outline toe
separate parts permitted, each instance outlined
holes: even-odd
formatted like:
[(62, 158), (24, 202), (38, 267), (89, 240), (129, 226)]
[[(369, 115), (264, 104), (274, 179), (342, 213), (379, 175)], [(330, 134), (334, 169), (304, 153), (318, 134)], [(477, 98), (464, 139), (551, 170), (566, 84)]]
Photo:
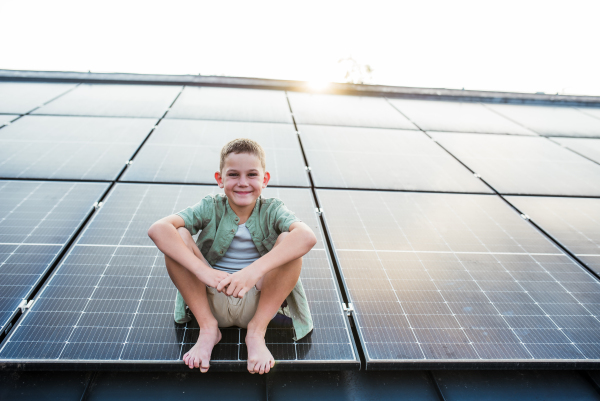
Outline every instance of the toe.
[(259, 374), (261, 374), (261, 375), (265, 373), (265, 364), (263, 363), (260, 364)]
[(194, 366), (195, 368), (199, 368), (200, 366), (200, 362), (199, 358), (194, 358)]
[(203, 373), (207, 372), (209, 368), (209, 361), (207, 360), (203, 360), (201, 363), (200, 367), (200, 371)]
[(256, 363), (251, 361), (248, 361), (248, 365), (247, 366), (249, 373), (253, 374), (257, 372), (255, 372), (255, 367)]

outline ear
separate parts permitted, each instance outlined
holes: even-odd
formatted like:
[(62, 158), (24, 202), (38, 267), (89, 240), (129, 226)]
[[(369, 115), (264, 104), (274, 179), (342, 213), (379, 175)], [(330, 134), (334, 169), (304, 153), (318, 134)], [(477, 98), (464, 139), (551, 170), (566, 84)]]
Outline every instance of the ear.
[(220, 188), (223, 188), (224, 186), (222, 177), (220, 172), (215, 172), (215, 174), (214, 176), (217, 183)]
[(270, 173), (265, 171), (263, 181), (262, 188), (266, 188), (268, 183), (270, 179)]

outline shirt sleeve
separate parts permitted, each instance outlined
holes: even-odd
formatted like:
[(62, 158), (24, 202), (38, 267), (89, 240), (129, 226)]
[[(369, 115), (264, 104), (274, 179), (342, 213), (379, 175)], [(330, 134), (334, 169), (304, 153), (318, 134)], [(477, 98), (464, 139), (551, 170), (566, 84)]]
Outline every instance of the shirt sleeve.
[(199, 231), (203, 229), (208, 216), (213, 205), (213, 200), (211, 196), (207, 196), (195, 205), (186, 208), (176, 214), (184, 220), (185, 228), (193, 235), (197, 234)]
[(285, 232), (289, 232), (289, 226), (295, 222), (300, 222), (301, 220), (281, 202), (280, 203), (274, 213), (275, 217), (274, 225), (279, 233)]

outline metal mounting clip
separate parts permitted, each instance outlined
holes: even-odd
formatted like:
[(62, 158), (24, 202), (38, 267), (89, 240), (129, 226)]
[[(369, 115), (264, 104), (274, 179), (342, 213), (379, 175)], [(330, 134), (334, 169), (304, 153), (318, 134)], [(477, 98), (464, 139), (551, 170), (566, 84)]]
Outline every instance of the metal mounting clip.
[(477, 178), (481, 178), (481, 175), (477, 174), (479, 173), (474, 173), (474, 176)]
[(344, 312), (346, 312), (347, 316), (351, 316), (353, 314), (354, 310), (352, 303), (348, 303), (348, 305), (347, 305), (344, 303), (342, 304)]
[(305, 166), (305, 170), (308, 172), (312, 171), (311, 167), (307, 166)]
[(98, 210), (99, 209), (103, 206), (103, 202), (95, 202), (93, 205), (94, 209)]
[(133, 160), (127, 160), (125, 164), (128, 165), (132, 165), (133, 164)]
[(19, 305), (18, 307), (19, 307), (22, 313), (24, 313), (33, 306), (34, 300), (26, 301), (28, 300), (23, 299)]
[(323, 212), (324, 212), (322, 208), (315, 208), (315, 212), (317, 215), (318, 216), (322, 216)]
[(523, 214), (519, 215), (525, 220), (530, 220), (530, 217), (529, 216), (525, 214)]

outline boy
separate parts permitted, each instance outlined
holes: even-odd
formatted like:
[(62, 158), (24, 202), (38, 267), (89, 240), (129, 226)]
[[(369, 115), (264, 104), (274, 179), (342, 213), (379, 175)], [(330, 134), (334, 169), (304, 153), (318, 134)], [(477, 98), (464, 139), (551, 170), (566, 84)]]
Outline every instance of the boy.
[[(221, 338), (219, 327), (237, 326), (247, 328), (246, 343), (248, 350), (248, 369), (250, 373), (268, 373), (275, 363), (264, 339), (267, 326), (285, 301), (291, 315), (295, 330), (295, 340), (303, 337), (313, 329), (305, 295), (299, 278), (303, 256), (316, 244), (316, 237), (310, 228), (299, 220), (276, 198), (262, 198), (261, 193), (270, 180), (270, 174), (266, 172), (264, 151), (258, 143), (248, 139), (236, 139), (225, 145), (221, 152), (220, 171), (215, 173), (215, 179), (225, 194), (209, 195), (197, 204), (157, 221), (150, 227), (148, 234), (165, 256), (166, 267), (173, 282), (179, 291), (175, 314), (178, 322), (184, 322), (185, 306), (181, 300), (181, 295), (198, 321), (200, 332), (197, 343), (184, 355), (183, 362), (191, 368), (199, 367), (201, 372), (208, 372), (211, 351)], [(195, 244), (191, 236), (202, 230)]]

